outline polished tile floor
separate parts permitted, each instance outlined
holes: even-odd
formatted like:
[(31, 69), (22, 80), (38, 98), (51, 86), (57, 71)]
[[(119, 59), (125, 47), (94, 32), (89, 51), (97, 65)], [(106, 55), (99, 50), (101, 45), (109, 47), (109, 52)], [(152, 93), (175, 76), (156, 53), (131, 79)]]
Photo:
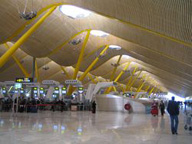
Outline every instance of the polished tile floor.
[(131, 114), (112, 112), (97, 112), (95, 115), (90, 112), (40, 112), (37, 114), (26, 114), (28, 113), (19, 114), (16, 116), (12, 116), (11, 113), (0, 113), (0, 144), (82, 144), (148, 144), (191, 144), (192, 139), (192, 135), (187, 131), (183, 130), (184, 122), (184, 115), (180, 113), (180, 122), (178, 131), (179, 135), (171, 135), (170, 130), (169, 118), (167, 114), (162, 118), (161, 116), (155, 117), (150, 115), (142, 114)]

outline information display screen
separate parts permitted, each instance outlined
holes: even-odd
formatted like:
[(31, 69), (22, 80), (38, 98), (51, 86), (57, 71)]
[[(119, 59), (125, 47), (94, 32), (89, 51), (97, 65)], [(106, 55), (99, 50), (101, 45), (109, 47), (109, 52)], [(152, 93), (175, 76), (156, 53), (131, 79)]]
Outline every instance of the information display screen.
[(15, 82), (16, 81), (18, 83), (29, 83), (33, 82), (33, 78), (16, 78)]
[(58, 93), (60, 92), (55, 90), (54, 93), (56, 94), (60, 94)]

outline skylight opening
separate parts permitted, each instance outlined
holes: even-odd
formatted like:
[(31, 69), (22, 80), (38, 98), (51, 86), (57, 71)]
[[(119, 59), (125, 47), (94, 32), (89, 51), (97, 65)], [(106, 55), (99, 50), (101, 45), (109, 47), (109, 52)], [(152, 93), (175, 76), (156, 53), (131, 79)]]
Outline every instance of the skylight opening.
[(71, 18), (75, 19), (79, 19), (87, 17), (92, 13), (91, 11), (81, 8), (71, 5), (64, 5), (60, 6), (60, 11), (64, 14)]
[[(129, 59), (130, 59), (130, 56), (128, 55), (122, 55), (122, 58)], [(132, 64), (134, 63), (133, 61)]]
[(91, 32), (91, 35), (98, 37), (105, 37), (109, 35), (109, 34), (100, 30), (91, 30), (90, 34)]
[(121, 47), (116, 45), (109, 45), (109, 48), (112, 49), (117, 50), (121, 50)]

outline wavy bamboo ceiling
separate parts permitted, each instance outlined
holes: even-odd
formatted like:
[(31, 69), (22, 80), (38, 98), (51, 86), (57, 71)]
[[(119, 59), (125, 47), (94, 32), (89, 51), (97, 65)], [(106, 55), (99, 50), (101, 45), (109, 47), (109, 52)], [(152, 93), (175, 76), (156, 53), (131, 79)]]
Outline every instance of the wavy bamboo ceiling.
[[(15, 54), (15, 55), (30, 74), (32, 71), (32, 56), (39, 58), (37, 62), (38, 65), (40, 80), (47, 79), (54, 79), (62, 82), (68, 78), (61, 69), (60, 65), (65, 66), (70, 75), (72, 75), (80, 52), (83, 41), (77, 45), (73, 45), (67, 42), (71, 39), (84, 39), (87, 33), (86, 29), (101, 30), (110, 34), (110, 35), (104, 38), (90, 35), (82, 63), (80, 67), (80, 71), (85, 71), (90, 64), (108, 44), (119, 45), (124, 49), (118, 50), (114, 50), (108, 49), (106, 53), (98, 62), (94, 67), (91, 72), (93, 79), (109, 80), (114, 68), (113, 64), (116, 64), (120, 55), (124, 55), (119, 64), (115, 77), (122, 71), (128, 61), (132, 62), (127, 71), (121, 77), (118, 82), (125, 85), (129, 82), (130, 77), (136, 66), (138, 67), (137, 71), (134, 76), (135, 78), (138, 72), (142, 71), (140, 76), (133, 86), (133, 88), (139, 86), (143, 75), (148, 76), (145, 79), (146, 83), (143, 89), (144, 91), (148, 83), (151, 87), (157, 85), (159, 91), (171, 91), (179, 95), (184, 96), (192, 95), (192, 16), (191, 12), (192, 8), (192, 0), (163, 0), (159, 1), (149, 0), (96, 0), (91, 0), (87, 1), (81, 0), (40, 0), (34, 0), (33, 8), (43, 13), (37, 19), (26, 25), (26, 21), (20, 18), (18, 12), (18, 7), (20, 10), (24, 9), (25, 0), (3, 0), (0, 4), (0, 44), (0, 52), (1, 56), (7, 50), (2, 43), (9, 42), (9, 46), (18, 40), (20, 36), (26, 32), (46, 11), (46, 7), (57, 4), (70, 4), (84, 8), (93, 12), (90, 16), (80, 19), (72, 19), (66, 16), (57, 8), (21, 47)], [(22, 72), (12, 58), (0, 69), (0, 80), (14, 80), (15, 77), (23, 76)], [(17, 30), (25, 24), (23, 31), (17, 35), (14, 35)], [(87, 85), (91, 82), (90, 78), (87, 76), (83, 82)], [(43, 67), (48, 66), (50, 69), (45, 71)], [(28, 4), (28, 10), (31, 10), (31, 4)], [(79, 71), (79, 75), (83, 74)], [(125, 58), (125, 55), (130, 56)], [(101, 76), (99, 78), (95, 76)]]

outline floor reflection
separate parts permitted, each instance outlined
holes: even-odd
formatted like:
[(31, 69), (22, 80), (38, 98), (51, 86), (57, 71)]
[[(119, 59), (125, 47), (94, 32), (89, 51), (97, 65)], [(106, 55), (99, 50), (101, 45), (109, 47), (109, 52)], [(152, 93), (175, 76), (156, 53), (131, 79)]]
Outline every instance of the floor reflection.
[[(96, 144), (101, 143), (127, 143), (128, 140), (130, 144), (131, 143), (157, 143), (157, 141), (163, 134), (166, 136), (172, 136), (170, 133), (169, 117), (166, 114), (164, 117), (158, 116), (159, 117), (154, 117), (150, 115), (142, 114), (129, 114), (125, 113), (105, 112), (99, 112), (95, 114), (88, 112), (69, 112), (59, 113), (48, 112), (50, 113), (26, 114), (21, 114), (16, 117), (12, 117), (10, 113), (0, 113), (0, 143), (4, 144), (23, 144), (31, 142), (32, 143), (38, 144), (39, 141), (43, 141), (41, 143), (51, 144), (58, 143), (58, 144), (62, 143), (76, 143)], [(179, 129), (179, 133), (185, 134), (182, 125), (182, 117), (180, 117), (181, 121)], [(168, 143), (172, 143), (169, 140)], [(8, 138), (11, 136), (11, 139)], [(185, 138), (188, 139), (188, 137)]]

